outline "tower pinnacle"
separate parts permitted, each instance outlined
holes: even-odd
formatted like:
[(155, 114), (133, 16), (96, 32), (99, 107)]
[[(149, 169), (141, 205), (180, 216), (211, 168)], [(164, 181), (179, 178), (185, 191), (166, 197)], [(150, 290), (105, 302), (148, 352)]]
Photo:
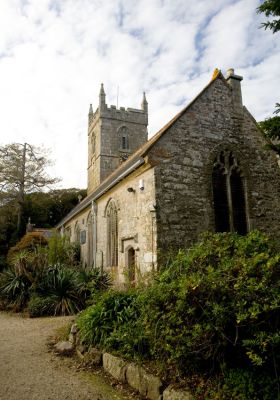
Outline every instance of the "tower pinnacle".
[(105, 109), (106, 105), (105, 99), (106, 97), (103, 84), (102, 82), (101, 85), (99, 96), (99, 110), (102, 111)]
[(148, 113), (148, 101), (147, 103), (145, 92), (143, 92), (143, 96), (141, 105), (141, 109), (145, 112)]

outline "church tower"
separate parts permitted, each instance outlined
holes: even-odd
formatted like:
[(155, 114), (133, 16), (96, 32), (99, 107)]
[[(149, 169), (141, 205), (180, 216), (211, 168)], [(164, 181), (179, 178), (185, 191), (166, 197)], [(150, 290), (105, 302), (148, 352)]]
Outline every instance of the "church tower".
[(118, 109), (112, 104), (109, 108), (106, 103), (106, 97), (103, 84), (101, 86), (99, 96), (99, 106), (94, 113), (91, 104), (88, 116), (88, 195), (94, 191), (107, 176), (108, 176), (124, 161), (141, 146), (147, 141), (148, 109), (148, 105), (144, 92), (140, 109), (127, 108), (121, 107)]

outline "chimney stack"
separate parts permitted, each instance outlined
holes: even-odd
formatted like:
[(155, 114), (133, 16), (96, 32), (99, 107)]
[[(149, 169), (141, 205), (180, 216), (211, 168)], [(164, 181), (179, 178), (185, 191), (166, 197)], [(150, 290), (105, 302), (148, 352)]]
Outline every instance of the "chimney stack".
[(236, 113), (242, 115), (243, 111), (242, 95), (241, 90), (241, 83), (239, 83), (243, 80), (243, 76), (235, 75), (234, 70), (235, 69), (231, 68), (227, 70), (226, 79), (226, 80), (231, 87), (232, 88), (233, 102), (234, 109)]

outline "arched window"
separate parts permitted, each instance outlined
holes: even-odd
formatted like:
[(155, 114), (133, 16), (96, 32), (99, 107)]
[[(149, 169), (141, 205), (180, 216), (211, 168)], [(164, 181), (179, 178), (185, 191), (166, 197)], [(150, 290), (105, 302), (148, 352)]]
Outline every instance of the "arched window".
[(88, 240), (87, 243), (87, 265), (90, 269), (93, 265), (93, 219), (91, 211), (88, 216), (87, 223)]
[(107, 226), (107, 265), (111, 267), (118, 266), (118, 217), (117, 208), (115, 203), (112, 199), (108, 205), (106, 210)]
[(74, 230), (74, 240), (76, 243), (80, 243), (80, 227), (78, 222), (76, 222)]
[(244, 179), (237, 161), (232, 152), (228, 150), (224, 150), (215, 158), (212, 174), (213, 202), (214, 204), (215, 224), (216, 232), (236, 232), (242, 235), (246, 234), (248, 230), (247, 225)]
[(128, 150), (129, 148), (129, 131), (127, 127), (126, 126), (122, 126), (119, 131), (120, 143), (120, 148), (123, 150)]

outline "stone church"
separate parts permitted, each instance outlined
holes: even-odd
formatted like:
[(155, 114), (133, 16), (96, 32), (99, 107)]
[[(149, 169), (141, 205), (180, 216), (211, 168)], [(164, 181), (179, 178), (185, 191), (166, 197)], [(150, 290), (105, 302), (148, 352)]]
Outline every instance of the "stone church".
[(71, 241), (80, 243), (83, 262), (112, 272), (115, 281), (121, 284), (128, 279), (133, 282), (150, 271), (157, 268), (157, 258), (172, 249), (187, 248), (196, 241), (202, 231), (235, 231), (243, 235), (253, 229), (259, 229), (278, 239), (280, 222), (280, 176), (276, 156), (272, 151), (265, 149), (266, 142), (254, 119), (242, 102), (241, 83), (242, 77), (235, 74), (233, 69), (229, 69), (225, 78), (220, 71), (215, 70), (211, 81), (193, 100), (155, 135), (147, 141), (148, 105), (144, 94), (140, 109), (107, 106), (103, 84), (100, 91), (98, 107), (94, 113), (91, 105), (88, 117), (88, 194), (57, 226), (61, 233), (69, 236)]

